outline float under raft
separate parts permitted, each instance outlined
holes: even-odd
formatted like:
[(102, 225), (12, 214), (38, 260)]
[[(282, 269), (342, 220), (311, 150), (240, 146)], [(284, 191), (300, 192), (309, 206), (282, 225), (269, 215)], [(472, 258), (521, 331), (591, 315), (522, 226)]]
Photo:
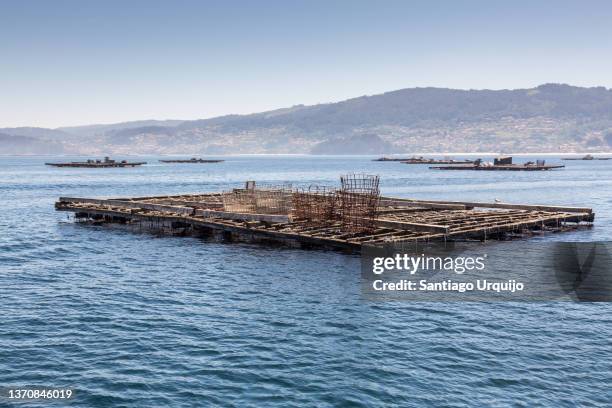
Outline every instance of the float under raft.
[(225, 211), (221, 193), (105, 199), (61, 197), (55, 204), (56, 210), (74, 212), (76, 220), (98, 224), (121, 224), (141, 229), (151, 229), (173, 234), (216, 237), (226, 241), (281, 244), (293, 247), (337, 249), (359, 252), (363, 245), (381, 245), (407, 242), (424, 243), (432, 241), (511, 239), (549, 232), (555, 232), (578, 228), (582, 225), (591, 225), (594, 220), (594, 214), (590, 208), (584, 208), (495, 203), (428, 201), (386, 197), (380, 197), (377, 217), (373, 222), (374, 228), (366, 232), (347, 232), (339, 221), (331, 220), (324, 225), (282, 214), (262, 214)]

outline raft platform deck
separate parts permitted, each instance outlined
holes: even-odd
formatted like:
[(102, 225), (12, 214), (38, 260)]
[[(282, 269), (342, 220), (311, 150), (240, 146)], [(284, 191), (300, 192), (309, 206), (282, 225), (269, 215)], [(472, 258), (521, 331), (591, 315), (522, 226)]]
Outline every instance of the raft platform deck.
[(215, 236), (227, 241), (266, 243), (278, 243), (294, 247), (338, 249), (360, 252), (362, 245), (383, 245), (388, 243), (469, 240), (506, 239), (524, 237), (549, 231), (554, 232), (577, 228), (581, 225), (592, 225), (595, 216), (590, 208), (585, 208), (497, 203), (442, 201), (428, 201), (388, 197), (380, 197), (378, 216), (375, 221), (375, 228), (367, 232), (347, 233), (340, 223), (331, 221), (324, 225), (318, 225), (306, 220), (294, 219), (286, 214), (256, 214), (224, 211), (222, 195), (218, 193), (201, 194), (123, 198), (84, 198), (62, 197), (54, 204), (57, 210), (75, 213), (75, 220), (101, 224), (120, 224), (153, 229), (180, 235)]

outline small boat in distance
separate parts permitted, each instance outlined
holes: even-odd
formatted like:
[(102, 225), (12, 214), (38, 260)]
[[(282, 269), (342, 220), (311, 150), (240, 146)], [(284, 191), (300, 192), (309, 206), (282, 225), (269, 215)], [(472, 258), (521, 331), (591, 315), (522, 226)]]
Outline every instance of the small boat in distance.
[(166, 163), (217, 163), (225, 161), (223, 160), (206, 159), (198, 158), (197, 158), (193, 157), (195, 158), (185, 159), (175, 159), (159, 160), (159, 162)]
[(45, 165), (56, 167), (67, 167), (90, 168), (113, 168), (134, 167), (142, 165), (147, 164), (146, 162), (129, 162), (125, 160), (118, 161), (111, 159), (107, 156), (103, 160), (99, 160), (89, 159), (84, 162), (75, 162), (53, 163), (45, 163)]
[(576, 157), (568, 158), (563, 158), (560, 160), (584, 160), (588, 161), (593, 160), (611, 160), (612, 158), (612, 157), (594, 157), (593, 155), (589, 154), (586, 155), (580, 158)]

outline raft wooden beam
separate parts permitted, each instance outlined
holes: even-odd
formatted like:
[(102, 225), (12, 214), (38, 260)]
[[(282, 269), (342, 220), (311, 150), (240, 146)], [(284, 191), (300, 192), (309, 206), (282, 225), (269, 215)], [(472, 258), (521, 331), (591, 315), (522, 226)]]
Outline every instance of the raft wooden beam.
[(241, 213), (236, 213), (223, 211), (205, 210), (196, 210), (195, 213), (196, 216), (201, 216), (205, 218), (216, 218), (232, 220), (251, 221), (259, 221), (275, 223), (286, 223), (290, 221), (289, 216), (285, 215), (265, 214)]
[(423, 224), (411, 222), (406, 222), (383, 219), (378, 219), (374, 221), (376, 226), (394, 229), (397, 230), (420, 231), (434, 232), (437, 233), (448, 234), (450, 230), (450, 226), (441, 225), (427, 224)]
[(114, 207), (120, 207), (134, 209), (148, 210), (190, 215), (196, 210), (190, 207), (176, 206), (128, 201), (109, 199), (110, 200), (89, 199), (67, 198), (60, 198), (60, 201), (71, 202), (76, 203), (80, 202)]
[[(424, 201), (409, 199), (395, 198), (394, 201), (407, 202), (413, 203), (415, 206), (420, 204), (425, 205), (432, 203), (454, 205), (459, 205), (471, 208), (492, 208), (509, 209), (528, 210), (551, 211), (573, 212), (584, 213), (592, 213), (592, 209), (584, 207), (557, 206), (545, 205), (518, 204), (506, 203), (496, 203), (474, 202), (452, 201), (444, 201), (430, 200)], [(390, 198), (381, 197), (381, 201)]]
[(463, 210), (467, 209), (465, 205), (460, 203), (435, 202), (431, 201), (411, 201), (398, 199), (386, 198), (381, 198), (379, 201), (379, 206), (384, 207), (417, 207), (433, 209), (444, 209)]

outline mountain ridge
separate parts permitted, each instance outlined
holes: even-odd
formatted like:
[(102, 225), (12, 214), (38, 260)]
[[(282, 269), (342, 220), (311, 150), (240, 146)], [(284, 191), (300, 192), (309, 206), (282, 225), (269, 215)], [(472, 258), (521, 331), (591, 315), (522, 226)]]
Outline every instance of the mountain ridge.
[[(103, 125), (91, 125), (53, 129), (35, 128), (0, 129), (5, 134), (38, 138), (45, 142), (53, 140), (62, 143), (64, 151), (86, 154), (171, 154), (181, 152), (206, 154), (241, 153), (318, 153), (322, 154), (361, 153), (405, 153), (413, 151), (547, 151), (551, 152), (608, 150), (612, 148), (612, 90), (604, 87), (581, 87), (549, 83), (533, 88), (493, 90), (465, 90), (431, 87), (406, 88), (374, 95), (356, 97), (339, 102), (294, 106), (245, 115), (234, 114), (205, 119), (187, 120), (145, 120)], [(346, 147), (352, 139), (354, 146)]]

